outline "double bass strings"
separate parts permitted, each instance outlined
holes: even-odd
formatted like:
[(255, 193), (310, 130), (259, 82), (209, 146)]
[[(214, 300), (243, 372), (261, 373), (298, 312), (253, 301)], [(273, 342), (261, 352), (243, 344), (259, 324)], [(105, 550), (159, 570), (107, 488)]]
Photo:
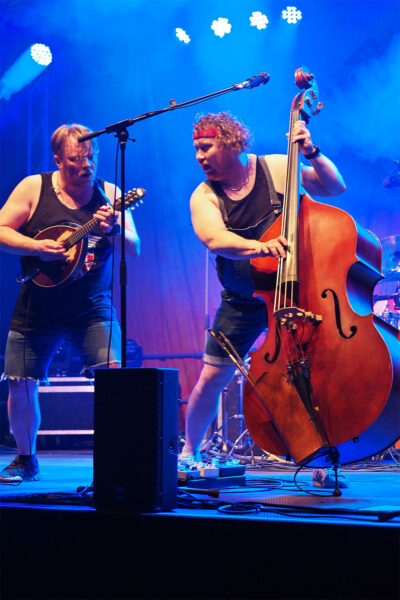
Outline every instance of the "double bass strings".
[(285, 259), (279, 257), (276, 281), (274, 304), (274, 313), (283, 308), (295, 307), (295, 302), (294, 293), (297, 280), (297, 261), (298, 257), (297, 248), (298, 193), (299, 183), (298, 169), (299, 151), (298, 144), (291, 141), (292, 127), (299, 117), (299, 109), (291, 111), (288, 141), (288, 155), (287, 175), (285, 185), (285, 190), (283, 203), (281, 235), (288, 240), (287, 255)]

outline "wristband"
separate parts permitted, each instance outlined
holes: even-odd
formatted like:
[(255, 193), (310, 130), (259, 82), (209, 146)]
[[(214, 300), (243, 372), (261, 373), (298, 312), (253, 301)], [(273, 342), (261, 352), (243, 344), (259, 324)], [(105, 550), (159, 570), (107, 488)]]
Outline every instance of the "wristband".
[(321, 154), (320, 150), (318, 146), (314, 144), (313, 147), (312, 151), (310, 153), (302, 155), (305, 156), (303, 157), (309, 160), (314, 158)]
[(113, 228), (107, 233), (104, 234), (107, 236), (115, 236), (120, 234), (121, 232), (121, 227), (119, 223), (114, 223)]

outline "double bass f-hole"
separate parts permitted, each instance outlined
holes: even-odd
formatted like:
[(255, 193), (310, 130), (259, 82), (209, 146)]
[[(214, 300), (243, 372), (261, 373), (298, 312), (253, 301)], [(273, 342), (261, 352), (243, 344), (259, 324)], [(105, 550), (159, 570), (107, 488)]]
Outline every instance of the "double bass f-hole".
[(334, 303), (335, 316), (336, 324), (337, 329), (340, 336), (345, 339), (351, 339), (357, 332), (357, 326), (354, 325), (350, 326), (350, 334), (348, 335), (345, 334), (342, 328), (341, 319), (341, 314), (339, 301), (336, 293), (331, 289), (325, 289), (320, 296), (324, 299), (328, 297), (328, 291), (332, 295)]

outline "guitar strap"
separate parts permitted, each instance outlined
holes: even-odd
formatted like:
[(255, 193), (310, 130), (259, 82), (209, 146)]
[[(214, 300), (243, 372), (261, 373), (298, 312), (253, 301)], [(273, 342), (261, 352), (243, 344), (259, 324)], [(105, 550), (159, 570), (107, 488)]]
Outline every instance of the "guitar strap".
[(101, 178), (96, 178), (94, 183), (99, 192), (106, 202), (108, 204), (112, 205), (111, 201), (110, 200), (105, 193), (104, 180), (100, 179)]

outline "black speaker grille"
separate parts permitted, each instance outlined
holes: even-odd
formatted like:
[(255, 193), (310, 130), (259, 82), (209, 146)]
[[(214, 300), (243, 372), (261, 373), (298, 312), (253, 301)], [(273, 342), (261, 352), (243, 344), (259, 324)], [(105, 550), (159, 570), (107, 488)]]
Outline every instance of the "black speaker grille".
[(106, 508), (123, 507), (141, 511), (152, 511), (167, 510), (176, 506), (177, 466), (177, 442), (178, 371), (174, 369), (116, 369), (96, 371), (95, 380), (94, 439), (94, 490), (96, 506)]

